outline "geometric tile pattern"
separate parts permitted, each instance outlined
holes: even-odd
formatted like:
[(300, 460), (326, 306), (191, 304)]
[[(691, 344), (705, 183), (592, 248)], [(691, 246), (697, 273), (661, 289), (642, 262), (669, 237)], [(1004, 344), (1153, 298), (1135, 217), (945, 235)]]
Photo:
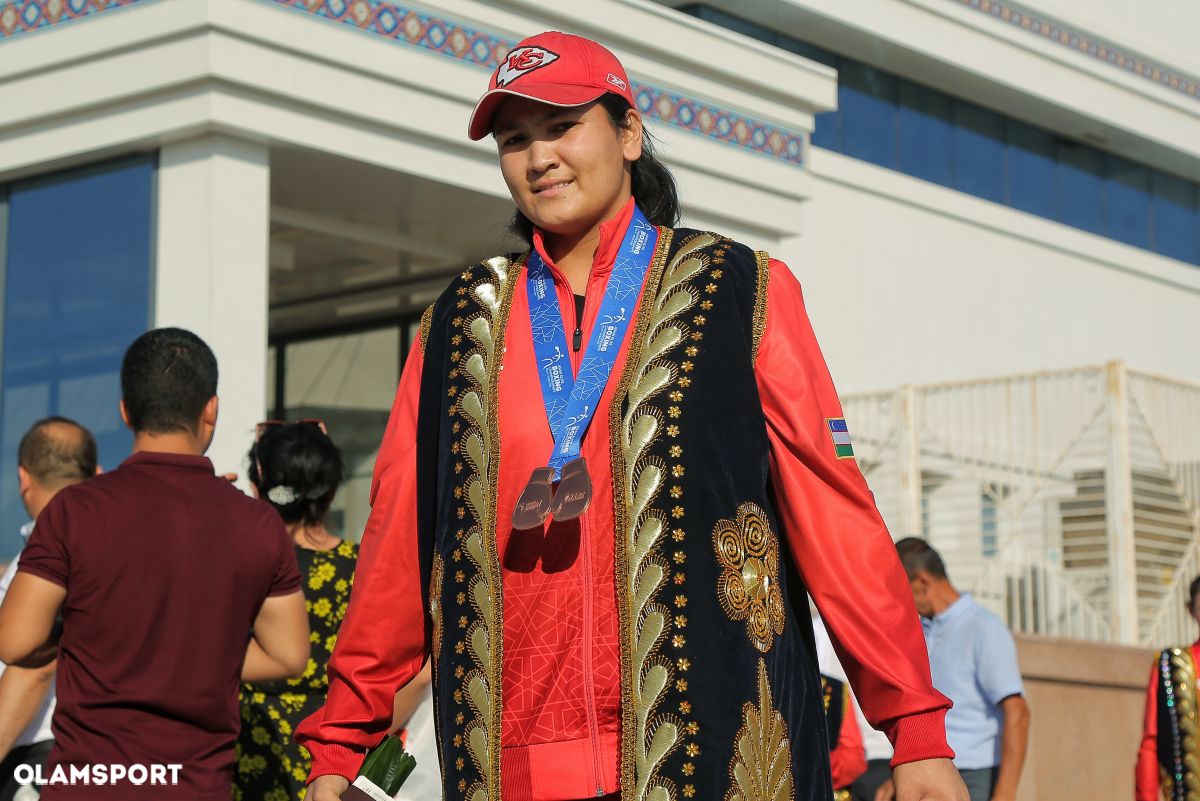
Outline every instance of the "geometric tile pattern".
[(16, 35), (90, 16), (109, 10), (129, 5), (140, 0), (0, 0), (0, 43)]
[(1064, 47), (1094, 58), (1195, 99), (1200, 99), (1200, 79), (1169, 69), (1095, 36), (1074, 31), (1055, 19), (1027, 10), (1016, 4), (994, 0), (950, 0), (956, 3), (986, 14)]
[[(479, 30), (431, 13), (387, 0), (262, 0), (339, 23), (406, 45), (421, 48), (491, 71), (496, 67), (517, 41)], [(646, 116), (718, 141), (798, 165), (803, 163), (805, 137), (803, 132), (790, 130), (695, 98), (690, 98), (631, 77), (631, 88), (640, 110)]]

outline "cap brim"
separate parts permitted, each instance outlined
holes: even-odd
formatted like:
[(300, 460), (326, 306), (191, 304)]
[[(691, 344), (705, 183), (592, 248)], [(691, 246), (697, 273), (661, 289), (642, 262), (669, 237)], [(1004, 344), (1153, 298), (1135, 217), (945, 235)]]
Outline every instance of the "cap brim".
[(523, 83), (520, 91), (506, 88), (498, 88), (490, 90), (482, 96), (474, 108), (469, 125), (468, 135), (471, 140), (480, 140), (492, 133), (492, 120), (500, 105), (511, 97), (519, 97), (554, 106), (571, 107), (587, 104), (606, 94), (606, 90), (589, 87), (585, 87), (555, 83)]

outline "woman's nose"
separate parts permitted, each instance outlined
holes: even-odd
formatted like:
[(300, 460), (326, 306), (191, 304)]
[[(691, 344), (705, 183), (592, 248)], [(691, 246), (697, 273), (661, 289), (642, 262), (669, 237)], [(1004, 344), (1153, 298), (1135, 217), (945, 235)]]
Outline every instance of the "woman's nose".
[(530, 145), (530, 168), (534, 171), (539, 173), (547, 171), (558, 165), (556, 149), (552, 142), (542, 139), (533, 139)]

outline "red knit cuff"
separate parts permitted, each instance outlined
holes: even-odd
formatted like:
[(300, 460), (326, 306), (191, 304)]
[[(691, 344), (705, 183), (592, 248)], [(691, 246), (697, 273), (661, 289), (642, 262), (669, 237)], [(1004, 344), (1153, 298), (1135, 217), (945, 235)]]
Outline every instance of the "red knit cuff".
[(943, 708), (897, 718), (886, 723), (883, 731), (894, 745), (894, 755), (891, 762), (893, 768), (898, 765), (921, 760), (937, 758), (952, 758), (956, 756), (947, 743), (945, 731), (945, 716), (948, 710)]
[(339, 775), (351, 782), (356, 778), (365, 756), (365, 751), (331, 743), (322, 744), (316, 743), (306, 743), (305, 747), (309, 750), (312, 756), (312, 766), (308, 779), (309, 784), (321, 775)]

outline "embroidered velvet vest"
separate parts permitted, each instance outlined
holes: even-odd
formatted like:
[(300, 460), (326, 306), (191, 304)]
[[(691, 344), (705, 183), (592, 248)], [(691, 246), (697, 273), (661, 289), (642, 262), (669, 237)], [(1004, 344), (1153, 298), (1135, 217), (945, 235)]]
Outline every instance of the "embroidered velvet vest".
[[(766, 316), (767, 257), (717, 235), (681, 229), (663, 229), (632, 328), (630, 349), (610, 414), (616, 530), (616, 595), (621, 617), (621, 796), (624, 801), (809, 801), (830, 799), (827, 727), (805, 590), (777, 525), (768, 470), (768, 439), (753, 369)], [(520, 262), (496, 257), (461, 274), (421, 323), (425, 354), (418, 427), (418, 525), (431, 626), (437, 727), (446, 798), (499, 801), (503, 597), (495, 534), (498, 472), (497, 384), (511, 299), (524, 273)]]
[(1157, 724), (1157, 741), (1161, 796), (1164, 801), (1197, 801), (1200, 797), (1200, 734), (1195, 683), (1198, 676), (1190, 647), (1167, 649), (1161, 652), (1158, 663)]

